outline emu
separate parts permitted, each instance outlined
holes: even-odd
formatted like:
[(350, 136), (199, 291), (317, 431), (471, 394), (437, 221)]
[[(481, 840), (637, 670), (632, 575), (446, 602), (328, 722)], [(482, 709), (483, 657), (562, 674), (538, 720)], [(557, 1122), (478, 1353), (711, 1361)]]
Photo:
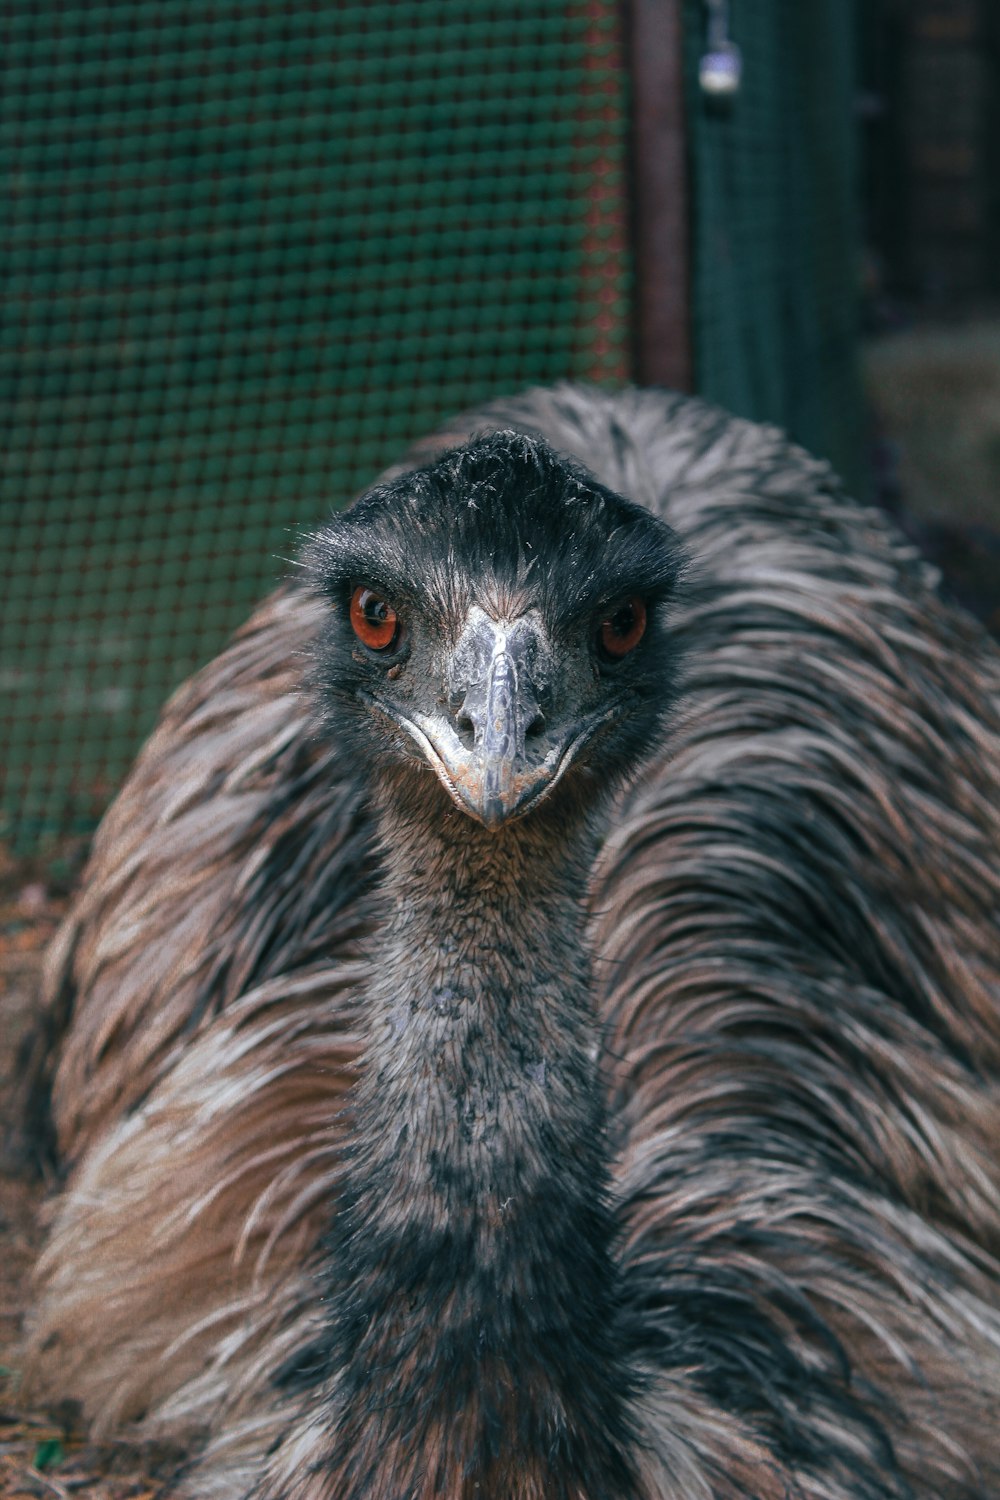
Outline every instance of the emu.
[(847, 499), (829, 470), (780, 435), (680, 396), (561, 387), (486, 406), (437, 435), (307, 543), (300, 577), (272, 595), (222, 655), (176, 693), (97, 836), (80, 895), (48, 959), (49, 1023), (37, 1085), (62, 1173), (27, 1343), (30, 1393), (79, 1398), (95, 1428), (173, 1437), (191, 1446), (183, 1493), (201, 1500), (736, 1500), (983, 1500), (1000, 1495), (1000, 654), (972, 621), (940, 600), (931, 571), (880, 515)]

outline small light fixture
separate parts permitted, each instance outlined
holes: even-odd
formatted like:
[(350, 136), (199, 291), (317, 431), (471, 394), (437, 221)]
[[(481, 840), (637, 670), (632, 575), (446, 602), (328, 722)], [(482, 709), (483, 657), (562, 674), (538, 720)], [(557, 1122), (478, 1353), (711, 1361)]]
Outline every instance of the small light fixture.
[(701, 58), (699, 66), (699, 80), (702, 91), (708, 97), (721, 100), (730, 99), (738, 93), (741, 85), (743, 68), (741, 51), (731, 40), (729, 34), (729, 0), (706, 0), (708, 12), (707, 27), (707, 49)]

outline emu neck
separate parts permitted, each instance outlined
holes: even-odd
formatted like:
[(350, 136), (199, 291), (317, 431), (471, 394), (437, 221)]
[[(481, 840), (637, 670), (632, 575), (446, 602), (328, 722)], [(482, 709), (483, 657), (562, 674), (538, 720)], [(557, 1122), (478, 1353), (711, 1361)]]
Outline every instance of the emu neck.
[(384, 820), (387, 917), (370, 994), (368, 1053), (357, 1101), (357, 1142), (339, 1220), (335, 1301), (339, 1403), (338, 1495), (418, 1500), (431, 1495), (620, 1500), (633, 1494), (624, 1406), (631, 1382), (619, 1349), (614, 1222), (607, 1200), (607, 1139), (596, 1064), (597, 1038), (581, 905), (591, 850), (586, 830), (538, 818), (488, 833), (462, 814), (437, 806), (402, 819), (397, 806)]

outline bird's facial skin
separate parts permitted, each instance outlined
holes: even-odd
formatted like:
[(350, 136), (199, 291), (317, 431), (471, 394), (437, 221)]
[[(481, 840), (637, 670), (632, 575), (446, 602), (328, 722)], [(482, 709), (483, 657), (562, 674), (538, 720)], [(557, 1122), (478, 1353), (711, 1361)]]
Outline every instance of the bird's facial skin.
[[(530, 439), (501, 433), (369, 495), (318, 535), (307, 561), (330, 608), (315, 656), (313, 685), (324, 713), (335, 713), (342, 734), (346, 710), (360, 751), (379, 765), (430, 768), (457, 807), (490, 830), (528, 813), (577, 775), (590, 774), (592, 786), (614, 785), (618, 770), (655, 726), (673, 695), (662, 616), (676, 580), (677, 555), (670, 532), (646, 513), (600, 488)], [(504, 443), (510, 469), (506, 494), (492, 471), (488, 497), (476, 462), (482, 449), (496, 468)], [(525, 467), (536, 490), (525, 495)]]
[(556, 662), (553, 648), (537, 610), (508, 621), (493, 620), (479, 605), (473, 605), (456, 646), (449, 654), (443, 676), (440, 706), (429, 712), (417, 707), (403, 708), (390, 690), (368, 690), (369, 701), (409, 735), (456, 804), (489, 829), (528, 811), (557, 785), (564, 773), (593, 736), (624, 709), (621, 700), (611, 699), (580, 715), (557, 717), (552, 710), (556, 700), (550, 684)]

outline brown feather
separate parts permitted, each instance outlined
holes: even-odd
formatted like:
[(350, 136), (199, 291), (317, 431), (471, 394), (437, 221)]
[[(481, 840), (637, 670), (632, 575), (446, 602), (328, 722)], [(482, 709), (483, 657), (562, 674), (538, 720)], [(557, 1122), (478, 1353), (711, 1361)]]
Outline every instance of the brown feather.
[[(612, 488), (658, 511), (679, 533), (696, 561), (675, 627), (690, 661), (678, 735), (619, 802), (592, 880), (590, 907), (626, 1278), (640, 1288), (652, 1324), (673, 1330), (680, 1305), (705, 1306), (701, 1340), (650, 1369), (634, 1408), (641, 1493), (653, 1497), (986, 1497), (1000, 1494), (1000, 1023), (1000, 657), (973, 622), (940, 601), (931, 572), (881, 516), (846, 499), (828, 470), (769, 429), (727, 418), (700, 403), (647, 392), (608, 397), (564, 386), (474, 412), (418, 451), (419, 459), (491, 426), (538, 431)], [(359, 768), (314, 735), (302, 689), (303, 645), (317, 628), (317, 602), (293, 585), (268, 600), (225, 652), (175, 695), (98, 834), (79, 898), (49, 957), (46, 983), (59, 1040), (44, 1071), (65, 1187), (55, 1203), (31, 1336), (31, 1392), (78, 1396), (98, 1430), (129, 1424), (209, 1446), (187, 1492), (199, 1497), (334, 1495), (314, 1463), (324, 1444), (320, 1417), (273, 1384), (321, 1322), (312, 1279), (337, 1194), (378, 904), (369, 812)], [(752, 1320), (844, 1398), (803, 1412), (792, 1389), (764, 1403), (723, 1375), (728, 1318)], [(545, 1475), (491, 1475), (484, 1494), (562, 1495)], [(868, 1475), (884, 1462), (884, 1488), (862, 1488), (846, 1456)], [(281, 1438), (265, 1488), (256, 1488), (265, 1453)], [(791, 1430), (807, 1432), (814, 1449), (797, 1453)]]

